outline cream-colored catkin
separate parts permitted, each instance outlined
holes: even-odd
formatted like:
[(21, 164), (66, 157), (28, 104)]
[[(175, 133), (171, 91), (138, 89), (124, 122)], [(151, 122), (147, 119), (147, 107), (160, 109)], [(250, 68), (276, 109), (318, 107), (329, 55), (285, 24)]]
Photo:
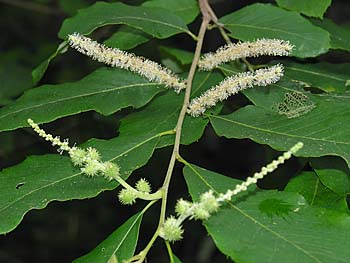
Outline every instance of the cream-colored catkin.
[(229, 44), (219, 48), (216, 52), (204, 54), (200, 60), (198, 65), (200, 69), (205, 70), (211, 70), (219, 65), (224, 63), (242, 58), (251, 57), (256, 57), (264, 55), (273, 56), (289, 56), (294, 46), (287, 41), (278, 39), (258, 39), (257, 41), (251, 42), (240, 42), (236, 44)]
[(177, 76), (168, 69), (163, 67), (155, 62), (115, 48), (108, 47), (78, 33), (75, 33), (68, 36), (69, 44), (79, 52), (92, 58), (93, 59), (111, 66), (119, 68), (126, 69), (139, 74), (151, 81), (160, 83), (168, 87), (173, 87), (178, 92), (185, 88), (186, 86), (185, 82), (181, 81)]
[(208, 108), (215, 106), (217, 102), (225, 100), (230, 96), (235, 94), (242, 90), (256, 86), (264, 86), (275, 83), (283, 76), (283, 67), (281, 64), (277, 64), (277, 65), (270, 67), (257, 70), (253, 72), (246, 72), (240, 73), (236, 75), (228, 77), (221, 82), (217, 85), (208, 90), (198, 97), (193, 99), (190, 103), (188, 107), (187, 113), (195, 117), (202, 115)]
[(284, 162), (292, 157), (292, 155), (299, 151), (303, 146), (303, 142), (299, 142), (296, 144), (290, 149), (286, 152), (285, 152), (275, 160), (266, 166), (261, 168), (260, 172), (255, 173), (252, 177), (248, 177), (244, 182), (238, 185), (236, 185), (235, 189), (231, 190), (229, 190), (224, 194), (220, 194), (218, 198), (217, 199), (218, 202), (230, 201), (232, 197), (232, 196), (236, 195), (241, 192), (246, 191), (249, 186), (253, 184), (256, 184), (258, 180), (264, 178), (267, 174), (271, 173), (278, 168), (278, 166), (284, 163)]

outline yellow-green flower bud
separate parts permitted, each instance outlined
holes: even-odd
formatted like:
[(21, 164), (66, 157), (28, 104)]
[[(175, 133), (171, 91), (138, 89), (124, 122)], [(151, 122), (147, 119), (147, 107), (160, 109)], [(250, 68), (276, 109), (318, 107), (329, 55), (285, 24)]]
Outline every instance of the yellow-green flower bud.
[(192, 203), (188, 201), (184, 200), (182, 198), (178, 200), (176, 205), (175, 207), (175, 211), (178, 216), (182, 216), (186, 215), (189, 210), (192, 206)]
[(139, 191), (145, 193), (149, 193), (151, 192), (151, 188), (149, 182), (142, 178), (136, 183), (135, 188)]
[(99, 152), (94, 148), (90, 147), (88, 148), (87, 149), (87, 154), (86, 156), (88, 159), (95, 160), (99, 161), (100, 160), (100, 156)]
[(201, 205), (197, 205), (199, 206), (194, 207), (193, 212), (193, 219), (194, 217), (197, 221), (198, 219), (201, 220), (206, 220), (210, 217), (210, 213), (203, 207)]
[(170, 242), (174, 242), (182, 239), (183, 232), (184, 232), (179, 222), (175, 217), (171, 216), (172, 217), (167, 218), (164, 223), (160, 230), (159, 235), (160, 236), (164, 239)]
[(200, 203), (202, 207), (210, 213), (216, 212), (217, 211), (219, 207), (219, 203), (211, 190), (201, 195), (200, 199)]
[(137, 194), (134, 190), (130, 189), (125, 189), (125, 188), (121, 190), (118, 195), (119, 201), (124, 205), (131, 205), (136, 202)]
[(74, 165), (79, 166), (83, 165), (86, 159), (86, 154), (87, 154), (85, 150), (80, 148), (74, 147), (73, 147), (71, 151), (69, 153), (71, 160)]
[(120, 168), (117, 164), (110, 162), (105, 162), (104, 165), (104, 177), (109, 180), (111, 180), (116, 179), (120, 177)]
[(85, 174), (89, 176), (94, 176), (98, 174), (102, 169), (103, 171), (103, 164), (96, 160), (90, 160), (86, 162), (84, 167), (81, 168), (81, 171)]

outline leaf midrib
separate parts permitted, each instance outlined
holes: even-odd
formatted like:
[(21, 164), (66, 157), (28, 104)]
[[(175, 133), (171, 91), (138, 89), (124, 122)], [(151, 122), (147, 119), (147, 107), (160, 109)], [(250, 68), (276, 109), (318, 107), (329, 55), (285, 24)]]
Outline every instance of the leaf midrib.
[(92, 96), (104, 93), (115, 92), (113, 91), (129, 88), (133, 88), (145, 86), (156, 86), (160, 84), (158, 83), (134, 83), (136, 84), (132, 84), (118, 87), (110, 89), (101, 90), (94, 92), (86, 93), (82, 94), (55, 100), (53, 101), (49, 101), (44, 103), (38, 104), (20, 109), (20, 110), (10, 112), (10, 113), (0, 116), (0, 119), (2, 119), (15, 114), (28, 110), (48, 105), (65, 101), (68, 101), (74, 99)]
[(334, 76), (321, 73), (316, 72), (303, 69), (291, 67), (287, 65), (287, 66), (284, 67), (287, 69), (288, 69), (301, 72), (308, 73), (311, 75), (321, 76), (324, 77), (336, 80), (343, 81), (344, 81), (345, 83), (346, 79), (343, 79), (335, 77)]
[(114, 250), (112, 255), (114, 255), (119, 249), (122, 245), (129, 234), (134, 227), (142, 216), (143, 216), (143, 213), (139, 213), (135, 220), (133, 222), (130, 228), (128, 228), (127, 232), (125, 234), (122, 239), (119, 243), (117, 247)]
[(333, 143), (340, 144), (350, 145), (350, 143), (346, 142), (337, 141), (329, 140), (322, 139), (304, 136), (298, 135), (289, 134), (265, 129), (240, 122), (224, 118), (220, 116), (210, 115), (206, 115), (210, 118), (216, 118), (224, 121), (233, 123), (237, 125), (262, 132), (279, 135), (289, 137), (299, 138), (308, 140), (325, 142), (329, 143)]
[[(309, 38), (304, 36), (304, 35), (291, 32), (282, 30), (282, 29), (271, 28), (267, 27), (257, 26), (252, 25), (236, 24), (225, 24), (225, 26), (231, 26), (242, 27), (251, 28), (259, 30), (266, 30), (273, 31), (281, 33), (284, 33), (288, 35), (293, 35), (298, 37), (299, 38), (303, 39), (314, 40), (313, 38)], [(230, 33), (234, 35), (234, 32)], [(308, 33), (307, 35), (309, 35)]]
[[(277, 237), (281, 239), (285, 242), (288, 243), (297, 249), (301, 251), (306, 255), (315, 261), (315, 262), (322, 263), (318, 258), (311, 254), (306, 250), (301, 247), (280, 234), (262, 223), (261, 223), (256, 219), (252, 216), (247, 213), (236, 206), (230, 201), (231, 202), (228, 202), (230, 206), (236, 210), (244, 216), (259, 226)], [(206, 185), (217, 194), (219, 194), (210, 184), (204, 177), (202, 177), (200, 173), (190, 164), (187, 164), (190, 168), (200, 179)]]
[[(51, 186), (62, 182), (66, 180), (68, 180), (82, 174), (82, 172), (78, 172), (80, 173), (76, 173), (68, 177), (63, 178), (57, 181), (52, 182), (48, 184), (35, 189), (29, 192), (17, 199), (10, 203), (6, 206), (0, 209), (0, 213), (9, 207), (28, 196), (31, 195), (36, 192)], [(121, 153), (115, 157), (110, 159), (109, 161), (112, 161), (128, 153), (146, 143), (158, 137), (159, 135), (157, 134), (139, 143), (125, 151)]]

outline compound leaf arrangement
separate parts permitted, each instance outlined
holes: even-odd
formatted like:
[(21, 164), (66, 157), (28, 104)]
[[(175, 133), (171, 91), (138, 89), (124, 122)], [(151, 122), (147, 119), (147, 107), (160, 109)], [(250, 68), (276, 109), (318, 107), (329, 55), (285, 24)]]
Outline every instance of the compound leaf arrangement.
[[(208, 0), (150, 0), (137, 5), (99, 1), (78, 11), (75, 15), (64, 20), (58, 35), (62, 42), (52, 55), (32, 71), (33, 83), (39, 83), (52, 60), (69, 52), (74, 53), (75, 59), (95, 60), (98, 68), (80, 80), (57, 84), (45, 84), (28, 90), (12, 102), (0, 109), (0, 131), (8, 133), (17, 129), (23, 129), (48, 147), (57, 148), (58, 154), (31, 155), (21, 163), (3, 169), (0, 174), (0, 233), (9, 235), (18, 226), (29, 211), (46, 207), (50, 202), (92, 198), (103, 192), (115, 190), (115, 201), (130, 208), (137, 203), (138, 210), (95, 247), (73, 262), (127, 263), (160, 262), (158, 258), (152, 258), (152, 249), (157, 242), (163, 242), (167, 262), (181, 262), (177, 247), (187, 235), (196, 235), (186, 221), (194, 220), (193, 224), (202, 224), (218, 250), (226, 257), (226, 262), (246, 263), (287, 262), (350, 262), (350, 219), (348, 197), (350, 190), (349, 168), (350, 164), (350, 98), (348, 90), (350, 81), (350, 63), (331, 64), (319, 56), (336, 49), (344, 54), (349, 51), (350, 29), (323, 17), (332, 0), (312, 1), (290, 1), (278, 0), (273, 4), (257, 3), (249, 5), (218, 18)], [(208, 130), (227, 139), (249, 139), (265, 147), (276, 156), (261, 157), (265, 164), (251, 174), (241, 174), (236, 179), (230, 174), (223, 175), (211, 170), (194, 153), (189, 160), (182, 153), (183, 147), (191, 149), (193, 143), (203, 138)], [(119, 133), (107, 139), (93, 138), (79, 145), (70, 139), (61, 139), (57, 131), (51, 133), (46, 123), (64, 121), (69, 116), (78, 116), (92, 110), (99, 116), (118, 116), (120, 123), (112, 127)], [(161, 148), (171, 149), (166, 167), (158, 167), (156, 174), (139, 176), (143, 168)], [(166, 44), (178, 36), (196, 47), (193, 52)], [(211, 32), (215, 32), (225, 44), (205, 53)], [(187, 189), (175, 202), (168, 202), (180, 186), (172, 184), (173, 179), (186, 181)], [(140, 45), (149, 43), (159, 51), (159, 56), (152, 60)], [(147, 217), (156, 223), (151, 235), (144, 237), (143, 221)], [(283, 182), (274, 187), (263, 187), (266, 180)], [(228, 154), (232, 160), (242, 154), (232, 148)], [(161, 178), (161, 186), (152, 185), (153, 177)], [(178, 166), (182, 168), (181, 174), (175, 172)], [(139, 238), (149, 239), (140, 243)]]

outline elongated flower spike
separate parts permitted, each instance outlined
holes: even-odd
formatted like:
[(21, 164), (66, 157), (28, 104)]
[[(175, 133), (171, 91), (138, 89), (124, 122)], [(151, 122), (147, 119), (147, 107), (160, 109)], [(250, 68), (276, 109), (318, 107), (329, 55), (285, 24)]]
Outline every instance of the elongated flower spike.
[(190, 103), (188, 107), (187, 113), (195, 117), (202, 115), (208, 108), (215, 106), (217, 102), (225, 100), (230, 96), (235, 94), (242, 90), (256, 86), (265, 86), (270, 84), (275, 83), (283, 76), (283, 66), (280, 64), (274, 66), (262, 69), (257, 70), (253, 72), (246, 72), (240, 73), (236, 75), (228, 77), (221, 82), (217, 85), (208, 90), (198, 97), (193, 99)]
[(50, 142), (53, 146), (57, 146), (59, 147), (58, 151), (62, 154), (65, 150), (69, 155), (73, 164), (77, 166), (81, 167), (81, 172), (90, 177), (97, 175), (103, 176), (109, 180), (122, 180), (120, 177), (120, 169), (118, 165), (110, 162), (104, 162), (100, 161), (100, 155), (98, 151), (94, 148), (90, 147), (86, 149), (82, 149), (75, 146), (71, 147), (69, 146), (68, 139), (66, 139), (62, 142), (58, 136), (54, 137), (50, 134), (48, 134), (35, 123), (32, 119), (27, 119), (29, 124), (39, 136)]
[(176, 205), (175, 210), (177, 217), (171, 216), (165, 220), (159, 234), (162, 238), (170, 242), (174, 242), (182, 239), (183, 233), (182, 224), (186, 219), (207, 220), (212, 214), (216, 212), (223, 203), (231, 200), (233, 196), (237, 195), (239, 193), (247, 190), (250, 185), (256, 184), (258, 180), (277, 169), (279, 165), (280, 165), (290, 158), (303, 147), (303, 143), (299, 142), (293, 146), (293, 147), (266, 166), (261, 168), (260, 172), (255, 173), (252, 177), (248, 177), (245, 181), (240, 184), (236, 185), (234, 189), (230, 189), (223, 193), (215, 195), (212, 190), (202, 193), (198, 202), (191, 202), (179, 199)]
[(210, 53), (204, 54), (200, 60), (198, 65), (200, 69), (205, 70), (211, 70), (219, 65), (224, 63), (242, 58), (251, 57), (256, 57), (264, 55), (273, 56), (289, 56), (294, 46), (287, 41), (276, 39), (258, 39), (257, 41), (251, 42), (240, 42), (236, 44), (229, 44), (224, 46), (220, 48), (214, 53)]
[(155, 62), (115, 48), (108, 47), (78, 33), (75, 33), (68, 36), (69, 44), (79, 52), (92, 58), (93, 59), (111, 66), (119, 68), (126, 69), (139, 74), (149, 80), (163, 84), (167, 87), (173, 87), (177, 93), (186, 87), (185, 82), (181, 81), (177, 76), (168, 69), (163, 67)]

